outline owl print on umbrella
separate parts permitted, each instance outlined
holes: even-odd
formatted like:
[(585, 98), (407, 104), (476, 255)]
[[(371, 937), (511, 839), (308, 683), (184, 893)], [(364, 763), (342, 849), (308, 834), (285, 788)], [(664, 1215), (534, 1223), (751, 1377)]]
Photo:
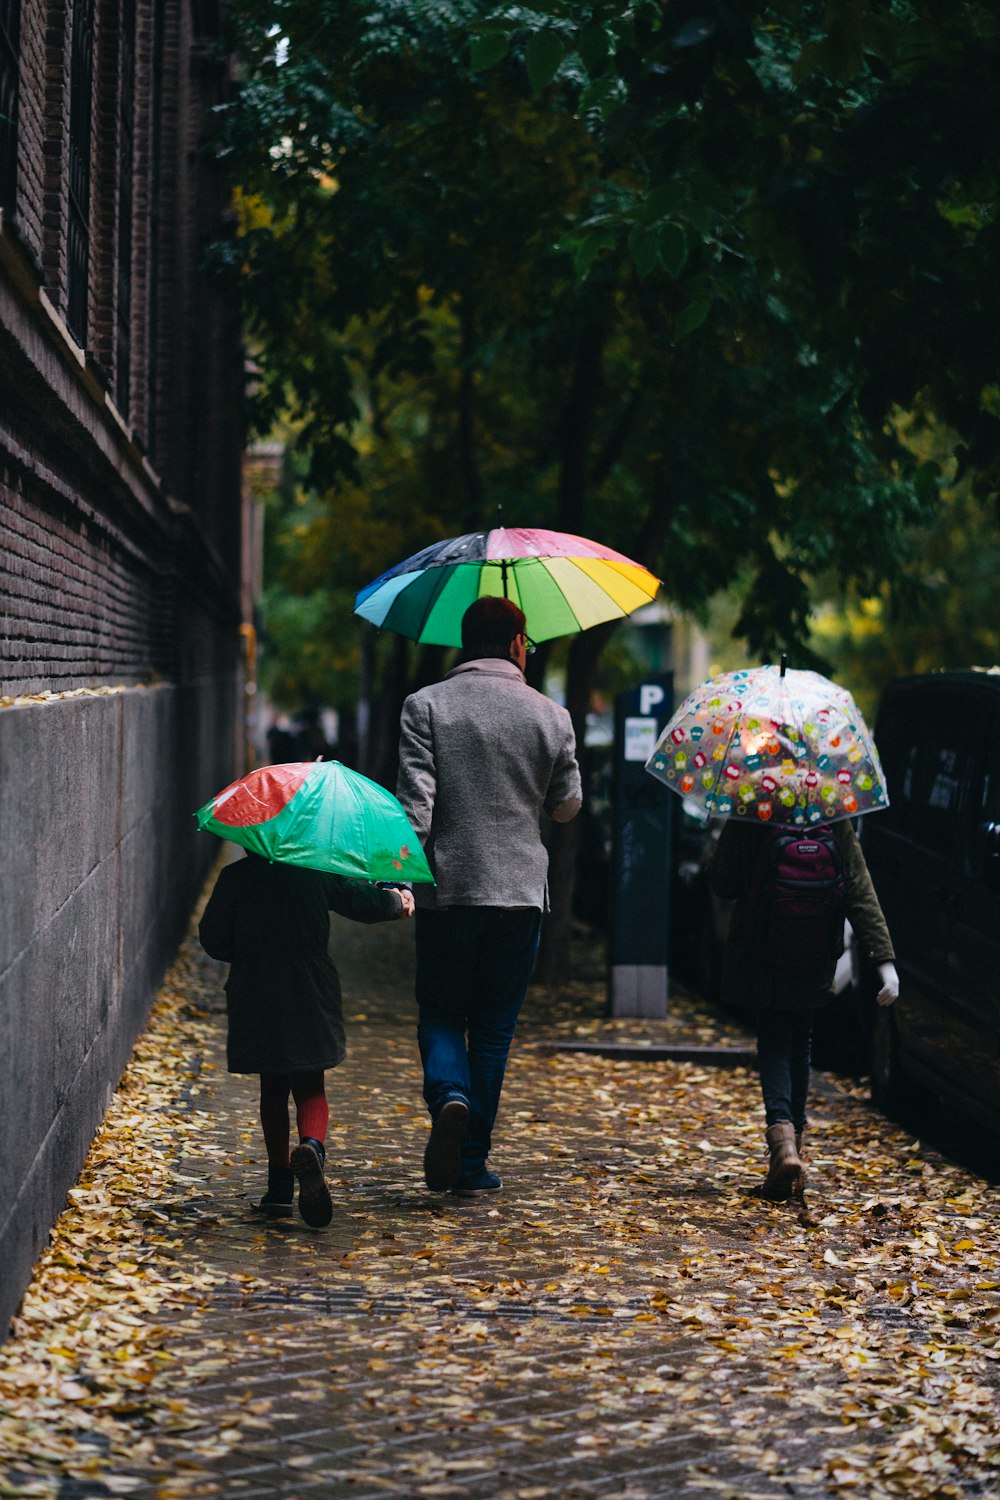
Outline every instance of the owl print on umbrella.
[(666, 726), (645, 768), (681, 796), (691, 799), (709, 815), (803, 827), (858, 816), (888, 806), (885, 780), (873, 739), (849, 692), (816, 672), (788, 669), (782, 664), (727, 673), (710, 680), (688, 696)]

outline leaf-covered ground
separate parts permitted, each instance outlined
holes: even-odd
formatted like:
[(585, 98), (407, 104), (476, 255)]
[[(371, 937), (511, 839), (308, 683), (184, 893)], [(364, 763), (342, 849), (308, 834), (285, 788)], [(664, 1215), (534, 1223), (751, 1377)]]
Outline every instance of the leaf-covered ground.
[(249, 1207), (265, 1185), (252, 1081), (225, 1075), (222, 968), (184, 944), (0, 1356), (0, 1495), (281, 1496), (727, 1496), (992, 1496), (1000, 1491), (1000, 1239), (994, 1186), (875, 1114), (853, 1082), (817, 1077), (806, 1206), (769, 1207), (756, 1194), (764, 1166), (758, 1086), (751, 1071), (668, 1061), (623, 1061), (545, 1050), (553, 1037), (741, 1042), (739, 1030), (681, 996), (668, 1023), (604, 1022), (600, 954), (582, 952), (582, 978), (563, 994), (531, 994), (508, 1075), (495, 1149), (505, 1191), (480, 1202), (428, 1194), (420, 1173), (426, 1132), (410, 994), (413, 931), (406, 923), (371, 930), (337, 920), (334, 944), (348, 996), (350, 1060), (330, 1078), (329, 1172), (336, 1214), (327, 1231), (260, 1220)]

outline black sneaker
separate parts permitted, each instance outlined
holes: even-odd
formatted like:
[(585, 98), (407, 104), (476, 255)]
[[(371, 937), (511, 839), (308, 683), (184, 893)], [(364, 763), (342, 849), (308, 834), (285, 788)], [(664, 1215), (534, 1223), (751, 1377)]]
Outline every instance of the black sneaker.
[(254, 1206), (255, 1210), (273, 1218), (293, 1217), (294, 1212), (293, 1192), (289, 1192), (286, 1200), (286, 1195), (282, 1193), (277, 1195), (269, 1188), (267, 1192)]
[(459, 1176), (452, 1189), (453, 1193), (458, 1196), (471, 1197), (500, 1190), (502, 1186), (502, 1181), (499, 1175), (482, 1166), (478, 1171)]
[(434, 1120), (424, 1156), (424, 1174), (426, 1185), (432, 1191), (441, 1192), (453, 1188), (461, 1174), (461, 1143), (468, 1119), (469, 1109), (464, 1099), (453, 1097), (446, 1102)]
[(325, 1227), (332, 1219), (332, 1200), (323, 1175), (325, 1152), (322, 1143), (312, 1138), (305, 1137), (291, 1153), (291, 1169), (299, 1184), (298, 1209), (303, 1220), (312, 1227)]
[(253, 1208), (273, 1218), (291, 1217), (294, 1212), (294, 1175), (291, 1168), (271, 1167), (268, 1172), (268, 1187), (265, 1194)]

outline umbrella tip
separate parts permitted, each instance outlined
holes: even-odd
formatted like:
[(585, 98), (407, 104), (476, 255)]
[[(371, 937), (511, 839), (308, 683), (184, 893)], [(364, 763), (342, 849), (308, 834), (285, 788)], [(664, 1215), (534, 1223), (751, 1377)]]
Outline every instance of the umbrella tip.
[(787, 653), (783, 652), (782, 651), (780, 659), (780, 676), (782, 679), (786, 675), (787, 665)]

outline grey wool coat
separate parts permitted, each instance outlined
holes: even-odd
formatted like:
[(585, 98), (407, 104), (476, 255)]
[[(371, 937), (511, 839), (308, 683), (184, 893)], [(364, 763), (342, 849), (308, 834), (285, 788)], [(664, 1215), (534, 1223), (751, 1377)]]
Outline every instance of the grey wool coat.
[(413, 891), (418, 906), (482, 906), (547, 908), (548, 855), (541, 836), (541, 815), (568, 822), (581, 807), (581, 782), (569, 712), (526, 684), (520, 668), (511, 660), (484, 658), (461, 663), (439, 682), (408, 696), (402, 708), (397, 795), (422, 843), (437, 883), (435, 888), (418, 885)]
[(372, 923), (402, 916), (400, 893), (350, 878), (268, 861), (250, 854), (222, 869), (198, 927), (201, 944), (212, 957), (231, 964), (226, 986), (228, 1020), (227, 1069), (234, 1073), (301, 1072), (335, 1067), (346, 1055), (339, 975), (328, 950), (331, 910), (358, 921)]
[[(728, 819), (724, 826), (708, 873), (714, 893), (725, 899), (736, 898), (723, 958), (722, 997), (726, 1004), (758, 1010), (797, 1010), (821, 1008), (832, 1000), (836, 961), (828, 960), (818, 964), (779, 970), (747, 956), (740, 942), (744, 901), (755, 862), (758, 838), (767, 832), (758, 825), (744, 825)], [(894, 961), (892, 943), (859, 842), (849, 821), (839, 820), (830, 825), (839, 845), (843, 863), (848, 918), (864, 953), (874, 965)]]

